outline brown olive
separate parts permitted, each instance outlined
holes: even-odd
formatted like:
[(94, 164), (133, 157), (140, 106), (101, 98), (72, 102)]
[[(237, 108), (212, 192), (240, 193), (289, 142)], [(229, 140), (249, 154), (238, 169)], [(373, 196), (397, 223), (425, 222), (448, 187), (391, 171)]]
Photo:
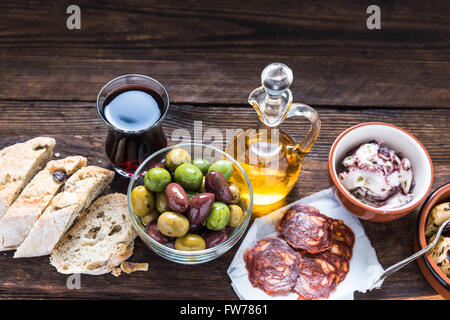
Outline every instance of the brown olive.
[(228, 230), (226, 229), (222, 229), (224, 230), (216, 231), (208, 231), (203, 233), (202, 236), (205, 241), (205, 245), (206, 249), (214, 247), (228, 240), (229, 239), (228, 234)]
[(216, 171), (209, 171), (205, 177), (206, 187), (207, 190), (214, 193), (217, 201), (227, 203), (231, 203), (233, 200), (233, 195), (227, 182), (221, 173)]
[(182, 186), (176, 183), (170, 183), (167, 187), (165, 191), (166, 200), (169, 207), (172, 211), (179, 213), (186, 211), (189, 205), (189, 202), (188, 197), (185, 191)]
[(228, 222), (228, 226), (232, 227), (236, 227), (240, 225), (244, 220), (245, 217), (242, 208), (237, 205), (233, 204), (228, 206), (230, 213), (230, 217)]
[(164, 235), (168, 237), (182, 237), (188, 232), (189, 228), (189, 222), (187, 218), (180, 213), (172, 212), (168, 211), (160, 215), (158, 219), (157, 224), (159, 231)]
[(191, 224), (199, 224), (203, 223), (207, 216), (213, 204), (216, 196), (212, 193), (201, 193), (190, 200), (189, 209), (187, 213), (187, 217)]
[(204, 250), (206, 246), (205, 241), (202, 237), (196, 234), (193, 234), (189, 233), (181, 237), (177, 238), (175, 241), (175, 249), (183, 251), (195, 251)]
[(146, 226), (145, 231), (151, 238), (160, 243), (165, 243), (169, 241), (169, 239), (161, 233), (157, 225), (157, 222), (155, 221)]

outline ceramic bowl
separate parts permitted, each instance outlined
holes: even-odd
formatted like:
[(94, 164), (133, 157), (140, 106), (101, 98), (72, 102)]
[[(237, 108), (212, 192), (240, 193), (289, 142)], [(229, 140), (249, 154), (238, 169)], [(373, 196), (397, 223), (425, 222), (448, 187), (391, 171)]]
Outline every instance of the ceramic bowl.
[[(447, 184), (439, 188), (430, 195), (422, 207), (418, 216), (417, 225), (415, 236), (414, 247), (416, 251), (423, 249), (427, 244), (425, 233), (426, 222), (429, 214), (435, 205), (445, 202), (450, 201), (450, 183)], [(432, 258), (429, 252), (428, 252), (417, 260), (420, 269), (431, 286), (446, 299), (450, 299), (450, 279), (445, 275)]]
[[(356, 125), (346, 130), (337, 137), (332, 146), (329, 154), (328, 165), (328, 171), (330, 184), (336, 187), (337, 195), (345, 207), (356, 216), (361, 219), (379, 222), (384, 222), (398, 219), (406, 215), (422, 204), (431, 189), (433, 178), (433, 167), (431, 159), (427, 151), (420, 141), (411, 134), (404, 130), (396, 126), (390, 124), (378, 122), (371, 122)], [(360, 144), (365, 143), (372, 140), (382, 141), (385, 146), (397, 152), (402, 152), (404, 156), (410, 160), (413, 172), (415, 182), (415, 186), (413, 190), (414, 197), (409, 203), (397, 208), (386, 209), (373, 207), (362, 203), (358, 200), (348, 191), (344, 187), (339, 180), (337, 169), (348, 151)]]

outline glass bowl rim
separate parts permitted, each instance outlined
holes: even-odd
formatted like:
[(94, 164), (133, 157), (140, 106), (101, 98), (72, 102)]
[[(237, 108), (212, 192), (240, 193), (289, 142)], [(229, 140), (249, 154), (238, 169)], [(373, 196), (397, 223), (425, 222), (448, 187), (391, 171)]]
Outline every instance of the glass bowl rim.
[[(240, 164), (229, 154), (215, 147), (209, 145), (198, 143), (181, 143), (169, 146), (168, 146), (155, 152), (145, 159), (137, 169), (131, 178), (127, 190), (127, 203), (128, 209), (133, 225), (135, 229), (139, 228), (141, 232), (137, 231), (139, 235), (142, 235), (158, 248), (165, 251), (181, 256), (192, 256), (205, 255), (216, 252), (223, 248), (227, 251), (232, 247), (226, 248), (228, 244), (232, 242), (235, 238), (237, 236), (244, 232), (248, 225), (251, 218), (253, 207), (253, 192), (251, 183), (247, 174)], [(239, 169), (243, 175), (248, 187), (250, 196), (248, 210), (246, 218), (238, 228), (234, 235), (224, 242), (214, 247), (202, 250), (194, 251), (183, 251), (170, 248), (156, 241), (145, 233), (137, 221), (138, 217), (134, 213), (131, 207), (131, 193), (134, 184), (139, 177), (141, 172), (144, 167), (150, 160), (163, 153), (169, 151), (176, 147), (200, 147), (214, 150), (222, 155), (224, 155), (232, 161)]]

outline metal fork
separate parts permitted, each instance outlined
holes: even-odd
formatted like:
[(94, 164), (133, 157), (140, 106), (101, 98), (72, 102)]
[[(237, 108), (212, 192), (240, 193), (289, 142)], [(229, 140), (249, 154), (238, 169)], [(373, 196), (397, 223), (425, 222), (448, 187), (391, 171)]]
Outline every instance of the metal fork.
[(440, 227), (433, 241), (425, 247), (419, 251), (407, 258), (392, 266), (385, 270), (383, 274), (377, 279), (371, 287), (370, 290), (376, 288), (380, 284), (389, 276), (392, 274), (418, 258), (430, 250), (435, 246), (444, 230), (450, 222), (450, 219), (447, 219)]

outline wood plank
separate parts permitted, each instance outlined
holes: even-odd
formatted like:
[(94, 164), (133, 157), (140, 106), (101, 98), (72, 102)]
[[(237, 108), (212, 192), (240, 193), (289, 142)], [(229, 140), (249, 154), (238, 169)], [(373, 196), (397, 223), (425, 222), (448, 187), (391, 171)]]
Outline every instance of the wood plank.
[[(97, 276), (82, 275), (81, 290), (67, 290), (66, 285), (67, 276), (59, 274), (48, 264), (48, 257), (14, 260), (11, 252), (0, 255), (0, 268), (5, 271), (0, 281), (0, 297), (33, 298), (80, 298), (84, 299), (103, 298), (196, 299), (237, 299), (231, 287), (226, 271), (239, 245), (215, 261), (197, 266), (184, 266), (166, 261), (147, 249), (138, 239), (132, 261), (150, 263), (149, 271), (126, 275), (116, 278), (111, 275)], [(431, 109), (425, 113), (418, 110), (349, 108), (344, 110), (328, 107), (318, 107), (324, 124), (320, 138), (304, 162), (300, 178), (287, 200), (290, 202), (328, 187), (327, 170), (327, 153), (336, 135), (349, 126), (362, 121), (380, 120), (398, 124), (417, 135), (427, 147), (435, 163), (434, 189), (450, 180), (450, 153), (448, 148), (450, 136), (440, 134), (446, 132), (449, 114), (448, 109)], [(62, 156), (80, 154), (88, 156), (89, 163), (108, 166), (102, 147), (106, 129), (97, 117), (93, 103), (70, 102), (31, 102), (1, 101), (0, 106), (0, 147), (38, 135), (51, 135), (57, 139), (56, 151)], [(222, 131), (228, 128), (244, 128), (253, 124), (255, 119), (250, 107), (221, 106), (211, 107), (195, 107), (187, 105), (173, 105), (163, 125), (170, 138), (176, 128), (186, 128), (192, 132), (194, 119), (203, 119), (204, 130), (215, 127)], [(413, 253), (413, 237), (417, 214), (415, 212), (399, 220), (387, 223), (373, 223), (362, 221), (363, 226), (377, 253), (382, 267), (388, 267)], [(356, 295), (357, 299), (409, 298), (413, 296), (431, 296), (435, 294), (422, 275), (416, 263), (412, 263), (386, 280), (381, 290), (375, 290), (369, 293)], [(295, 139), (299, 139), (307, 124), (288, 121), (285, 129)], [(110, 191), (125, 192), (128, 180), (120, 177), (113, 182)], [(229, 123), (223, 121), (223, 114), (234, 121)]]
[(259, 84), (260, 73), (264, 66), (275, 60), (287, 63), (294, 71), (295, 81), (292, 87), (295, 100), (315, 105), (449, 107), (450, 95), (447, 87), (450, 81), (449, 14), (449, 3), (440, 1), (389, 2), (381, 4), (383, 20), (382, 30), (368, 31), (365, 26), (369, 1), (350, 1), (344, 5), (339, 1), (328, 1), (321, 4), (311, 0), (285, 3), (281, 12), (278, 4), (267, 0), (256, 6), (251, 1), (244, 3), (232, 1), (217, 8), (216, 4), (206, 1), (164, 2), (127, 1), (123, 2), (103, 1), (99, 4), (81, 0), (78, 4), (82, 9), (82, 30), (68, 31), (65, 26), (67, 1), (51, 4), (41, 1), (19, 1), (2, 3), (0, 13), (0, 66), (2, 73), (0, 80), (0, 99), (93, 101), (102, 85), (117, 75), (135, 72), (150, 75), (160, 80), (168, 87), (173, 103), (245, 103), (249, 92)]
[[(332, 143), (340, 133), (349, 127), (358, 123), (376, 121), (390, 123), (401, 127), (413, 134), (424, 144), (430, 154), (434, 164), (450, 164), (450, 136), (440, 134), (447, 131), (450, 120), (450, 110), (443, 108), (434, 108), (424, 111), (419, 108), (414, 109), (390, 108), (368, 108), (356, 107), (348, 108), (316, 107), (322, 122), (322, 130), (316, 144), (312, 149), (308, 157), (313, 159), (326, 161)], [(94, 103), (86, 102), (0, 101), (0, 138), (4, 139), (3, 144), (11, 142), (19, 136), (28, 137), (39, 135), (55, 135), (60, 136), (64, 139), (72, 139), (73, 136), (87, 138), (98, 148), (106, 135), (106, 127), (99, 118)], [(258, 120), (255, 111), (249, 105), (235, 106), (204, 106), (198, 107), (187, 105), (171, 105), (169, 112), (162, 124), (169, 139), (177, 133), (177, 129), (186, 129), (193, 140), (200, 142), (201, 138), (207, 138), (209, 129), (218, 129), (223, 137), (223, 143), (215, 145), (223, 150), (231, 137), (227, 137), (226, 129), (243, 129), (255, 127)], [(292, 118), (285, 121), (282, 129), (296, 141), (300, 141), (306, 133), (310, 124), (305, 120)], [(203, 124), (201, 137), (194, 136), (194, 123), (199, 121)], [(102, 155), (96, 152), (96, 158)]]

